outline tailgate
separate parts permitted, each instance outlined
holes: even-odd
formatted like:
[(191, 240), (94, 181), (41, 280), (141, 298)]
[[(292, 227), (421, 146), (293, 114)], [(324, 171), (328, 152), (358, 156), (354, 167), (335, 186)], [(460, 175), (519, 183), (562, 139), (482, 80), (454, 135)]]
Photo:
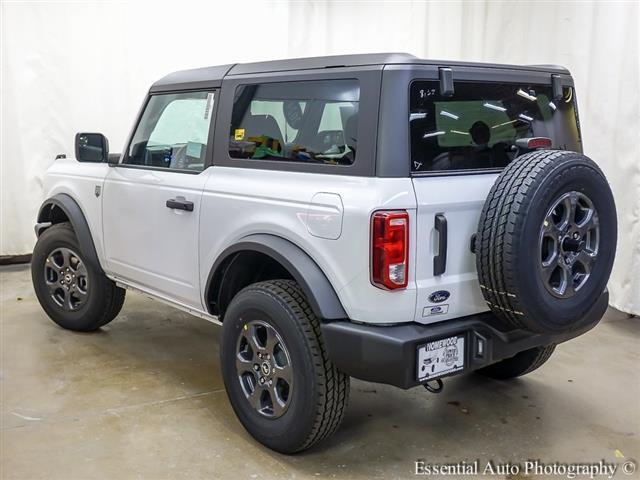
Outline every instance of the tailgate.
[(471, 250), (471, 237), (477, 231), (478, 220), (486, 198), (497, 174), (480, 174), (474, 175), (435, 177), (414, 177), (413, 182), (417, 203), (417, 228), (416, 273), (417, 301), (415, 322), (430, 323), (486, 311), (488, 307), (483, 298), (478, 283), (474, 255)]
[(409, 116), (412, 179), (417, 203), (417, 237), (415, 277), (417, 287), (416, 322), (431, 323), (488, 310), (477, 279), (474, 254), (471, 250), (471, 237), (476, 232), (480, 215), (490, 189), (501, 170), (515, 158), (525, 153), (542, 141), (553, 148), (581, 152), (582, 148), (574, 92), (569, 77), (557, 78), (554, 86), (551, 74), (530, 77), (528, 72), (519, 72), (517, 81), (514, 75), (487, 70), (465, 75), (453, 68), (453, 77), (466, 77), (458, 81), (417, 80), (410, 83)]

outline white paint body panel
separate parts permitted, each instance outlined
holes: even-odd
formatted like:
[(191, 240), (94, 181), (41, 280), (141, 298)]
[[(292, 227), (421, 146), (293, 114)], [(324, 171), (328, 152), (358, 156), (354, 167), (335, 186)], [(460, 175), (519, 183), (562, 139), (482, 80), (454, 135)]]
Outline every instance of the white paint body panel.
[[(182, 304), (202, 310), (198, 270), (198, 237), (202, 192), (211, 169), (196, 175), (169, 171), (120, 167), (109, 168), (103, 187), (103, 229), (107, 270), (119, 279), (147, 287)], [(182, 197), (194, 204), (193, 211), (176, 210), (166, 207), (166, 200)]]
[[(489, 191), (497, 176), (496, 174), (478, 174), (474, 175), (440, 176), (436, 177), (415, 177), (413, 181), (418, 207), (417, 211), (416, 278), (417, 298), (415, 316), (415, 321), (422, 323), (433, 323), (489, 310), (480, 290), (475, 263), (475, 256), (470, 249), (471, 236), (476, 233), (480, 214)], [(433, 276), (433, 260), (439, 249), (437, 234), (434, 227), (435, 216), (440, 213), (445, 215), (448, 233), (446, 269), (442, 275)], [(444, 289), (450, 293), (450, 297), (442, 303), (429, 302), (429, 294)], [(443, 306), (442, 313), (430, 315), (430, 307)]]
[[(408, 209), (411, 218), (415, 215), (415, 196), (410, 178), (379, 178), (316, 174), (223, 167), (213, 166), (203, 193), (200, 240), (200, 284), (205, 285), (212, 265), (221, 252), (245, 236), (258, 233), (272, 234), (287, 239), (301, 248), (317, 263), (330, 281), (351, 320), (372, 323), (391, 323), (412, 321), (415, 313), (415, 283), (411, 282), (406, 290), (390, 292), (379, 289), (371, 284), (369, 270), (370, 220), (372, 212), (379, 209)], [(344, 206), (341, 233), (337, 238), (320, 238), (309, 232), (308, 212), (332, 213), (337, 207), (328, 205), (328, 198), (335, 202), (338, 196)], [(330, 237), (334, 227), (324, 229), (312, 221), (312, 227), (326, 233)], [(322, 202), (310, 203), (321, 192)], [(412, 245), (416, 239), (411, 232)]]
[[(469, 250), (470, 237), (475, 231), (480, 211), (496, 175), (485, 175), (415, 178), (384, 178), (315, 174), (213, 166), (197, 175), (165, 171), (116, 167), (64, 159), (55, 162), (45, 177), (46, 197), (65, 192), (76, 200), (86, 216), (101, 264), (110, 278), (179, 305), (184, 309), (206, 314), (204, 289), (212, 266), (222, 252), (245, 236), (258, 233), (271, 234), (287, 239), (301, 248), (318, 264), (331, 283), (351, 320), (364, 323), (387, 324), (410, 322), (431, 323), (487, 310), (478, 285), (473, 255)], [(370, 279), (370, 220), (373, 212), (382, 209), (406, 209), (409, 214), (409, 284), (405, 290), (386, 291), (372, 285)], [(435, 213), (444, 213), (448, 222), (448, 255), (446, 273), (438, 277), (433, 277), (433, 257), (437, 251), (433, 226)], [(446, 289), (451, 295), (442, 314), (424, 315), (430, 293)], [(195, 204), (192, 212), (168, 209), (165, 201), (180, 195)], [(101, 196), (95, 196), (95, 186), (101, 187)]]
[(44, 178), (44, 198), (49, 198), (61, 193), (67, 194), (77, 202), (85, 216), (93, 239), (95, 248), (101, 265), (105, 266), (104, 245), (102, 230), (102, 196), (96, 197), (95, 192), (96, 187), (102, 188), (105, 177), (109, 169), (108, 165), (101, 163), (81, 163), (69, 158), (56, 160), (49, 168)]
[(340, 195), (332, 193), (320, 192), (313, 196), (307, 209), (306, 216), (306, 223), (308, 232), (312, 235), (316, 237), (333, 240), (337, 239), (341, 236), (344, 209)]

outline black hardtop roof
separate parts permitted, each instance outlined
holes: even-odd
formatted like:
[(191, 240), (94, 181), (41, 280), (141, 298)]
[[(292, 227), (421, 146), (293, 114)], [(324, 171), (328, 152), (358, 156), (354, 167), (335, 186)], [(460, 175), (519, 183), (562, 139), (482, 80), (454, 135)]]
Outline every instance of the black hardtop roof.
[(382, 65), (434, 65), (450, 67), (459, 66), (539, 71), (562, 74), (569, 74), (568, 70), (563, 67), (554, 65), (514, 65), (474, 62), (458, 61), (432, 60), (422, 59), (407, 53), (373, 53), (362, 54), (327, 56), (300, 58), (248, 63), (244, 64), (232, 64), (184, 70), (171, 73), (160, 79), (152, 85), (151, 91), (163, 91), (215, 87), (219, 85), (224, 77), (229, 76), (328, 68), (351, 67)]

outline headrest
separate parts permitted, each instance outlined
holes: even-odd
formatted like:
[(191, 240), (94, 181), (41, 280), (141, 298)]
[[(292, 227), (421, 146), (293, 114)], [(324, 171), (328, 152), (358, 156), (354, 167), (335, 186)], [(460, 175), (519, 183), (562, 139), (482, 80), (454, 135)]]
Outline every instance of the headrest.
[(242, 123), (242, 127), (246, 130), (245, 136), (248, 137), (263, 135), (270, 137), (279, 141), (282, 143), (283, 137), (277, 122), (273, 116), (269, 115), (255, 115), (251, 114), (246, 116), (244, 121)]

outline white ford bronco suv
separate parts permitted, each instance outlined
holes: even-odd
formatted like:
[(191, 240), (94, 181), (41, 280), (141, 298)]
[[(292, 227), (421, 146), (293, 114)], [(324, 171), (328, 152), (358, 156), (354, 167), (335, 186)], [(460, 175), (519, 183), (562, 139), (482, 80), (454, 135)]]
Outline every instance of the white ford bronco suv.
[(46, 198), (38, 215), (32, 267), (33, 287), (44, 310), (59, 326), (76, 331), (94, 331), (114, 319), (123, 305), (126, 289), (134, 290), (221, 325), (221, 368), (230, 403), (242, 424), (260, 443), (286, 454), (305, 449), (335, 432), (346, 410), (350, 377), (408, 388), (419, 385), (438, 392), (444, 377), (473, 371), (504, 380), (531, 372), (547, 360), (556, 346), (595, 327), (608, 307), (607, 283), (615, 253), (617, 231), (615, 205), (609, 185), (598, 166), (583, 154), (575, 91), (569, 71), (557, 66), (516, 66), (423, 60), (407, 54), (364, 54), (218, 66), (173, 73), (152, 84), (122, 154), (109, 154), (107, 138), (98, 133), (78, 133), (75, 143), (75, 160), (60, 154), (45, 176)]

